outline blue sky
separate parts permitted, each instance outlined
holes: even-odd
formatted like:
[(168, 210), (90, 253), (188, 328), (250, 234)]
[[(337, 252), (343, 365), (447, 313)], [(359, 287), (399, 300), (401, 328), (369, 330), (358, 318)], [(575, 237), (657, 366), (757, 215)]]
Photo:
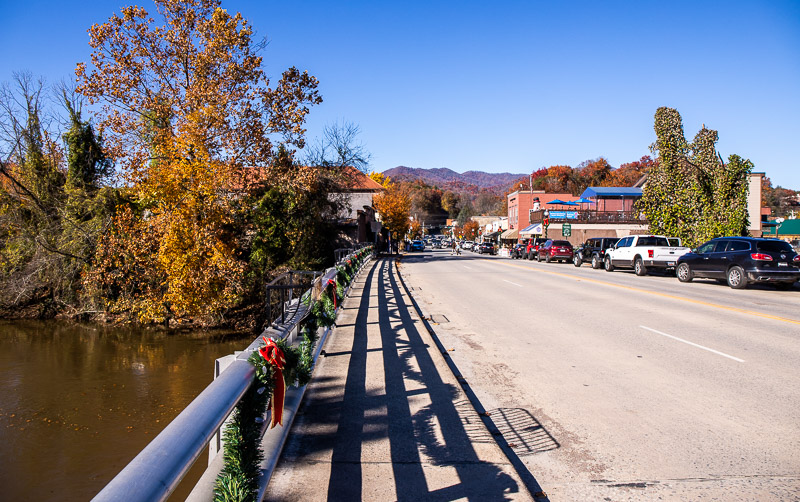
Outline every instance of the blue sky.
[[(264, 57), (267, 73), (276, 79), (288, 65), (307, 70), (319, 79), (324, 103), (313, 110), (308, 121), (308, 137), (315, 138), (326, 124), (344, 120), (360, 125), (362, 142), (372, 154), (372, 169), (381, 171), (400, 165), (424, 168), (445, 167), (458, 171), (527, 172), (555, 164), (573, 165), (602, 156), (615, 167), (649, 154), (648, 146), (655, 140), (652, 117), (659, 106), (672, 106), (682, 114), (687, 137), (691, 139), (703, 124), (719, 131), (718, 151), (725, 157), (734, 153), (753, 160), (756, 171), (766, 172), (775, 184), (800, 190), (800, 164), (796, 152), (800, 131), (800, 1), (748, 1), (592, 2), (430, 1), (424, 2), (222, 1), (225, 9), (241, 12), (269, 42)], [(29, 0), (25, 2), (6, 2), (0, 36), (0, 81), (8, 81), (13, 71), (27, 70), (53, 81), (72, 76), (76, 62), (89, 60), (87, 28), (132, 2), (89, 0), (78, 3), (49, 0)], [(137, 3), (154, 12), (149, 1)]]

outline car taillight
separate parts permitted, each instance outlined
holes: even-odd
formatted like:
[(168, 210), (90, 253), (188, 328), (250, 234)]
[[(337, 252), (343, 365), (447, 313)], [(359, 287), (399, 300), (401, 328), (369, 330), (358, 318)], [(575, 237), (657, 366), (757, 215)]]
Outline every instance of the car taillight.
[(771, 261), (773, 260), (772, 256), (767, 254), (761, 253), (751, 253), (751, 259), (759, 261)]
[(653, 258), (654, 256), (654, 250), (650, 249), (648, 251), (648, 256), (649, 258)]
[(798, 255), (796, 255), (793, 260), (795, 262), (800, 262), (800, 254)]

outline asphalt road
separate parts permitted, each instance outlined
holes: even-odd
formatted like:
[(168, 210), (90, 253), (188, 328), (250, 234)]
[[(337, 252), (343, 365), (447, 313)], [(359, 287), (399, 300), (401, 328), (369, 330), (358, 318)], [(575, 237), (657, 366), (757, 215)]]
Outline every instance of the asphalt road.
[(505, 436), (551, 500), (709, 500), (800, 501), (800, 288), (782, 292), (765, 286), (736, 291), (712, 281), (679, 282), (674, 276), (638, 277), (627, 271), (608, 272), (565, 264), (550, 264), (473, 254), (452, 255), (444, 249), (404, 255), (400, 267), (401, 275), (455, 364), (485, 408), (510, 429)]

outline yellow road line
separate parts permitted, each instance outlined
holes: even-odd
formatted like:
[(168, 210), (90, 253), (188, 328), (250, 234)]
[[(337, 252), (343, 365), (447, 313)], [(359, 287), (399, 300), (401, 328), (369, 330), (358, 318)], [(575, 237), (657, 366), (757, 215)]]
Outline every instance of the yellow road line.
[(564, 277), (580, 281), (586, 281), (598, 284), (666, 298), (730, 311), (739, 313), (788, 323), (800, 325), (800, 320), (792, 319), (739, 308), (722, 305), (673, 295), (624, 285), (616, 284), (600, 280), (575, 276), (558, 272), (538, 269), (506, 262), (501, 260), (499, 264), (520, 269), (557, 276)]

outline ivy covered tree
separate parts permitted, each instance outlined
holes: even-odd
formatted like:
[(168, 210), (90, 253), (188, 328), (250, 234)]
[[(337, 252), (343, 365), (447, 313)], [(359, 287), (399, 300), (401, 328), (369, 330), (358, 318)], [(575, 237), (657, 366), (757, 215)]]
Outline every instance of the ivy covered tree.
[(716, 150), (718, 132), (703, 127), (691, 143), (686, 140), (681, 117), (677, 110), (661, 106), (655, 114), (656, 143), (650, 148), (657, 157), (655, 162), (649, 167), (647, 183), (637, 207), (649, 218), (651, 232), (680, 237), (686, 245), (693, 246), (711, 238), (726, 235), (746, 235), (748, 227), (747, 207), (748, 177), (753, 168), (753, 163), (736, 155), (730, 155), (726, 164)]
[[(96, 134), (90, 122), (82, 120), (80, 114), (80, 100), (65, 90), (51, 94), (42, 80), (36, 80), (27, 74), (16, 74), (14, 86), (4, 85), (0, 99), (0, 142), (4, 151), (0, 163), (0, 290), (0, 307), (8, 316), (49, 316), (64, 310), (79, 309), (90, 304), (80, 286), (80, 277), (92, 264), (97, 240), (106, 229), (115, 205), (116, 191), (103, 183), (113, 168), (103, 154), (102, 139)], [(58, 127), (63, 120), (68, 123), (69, 130), (62, 136)], [(59, 101), (64, 105), (64, 110), (44, 104)]]

